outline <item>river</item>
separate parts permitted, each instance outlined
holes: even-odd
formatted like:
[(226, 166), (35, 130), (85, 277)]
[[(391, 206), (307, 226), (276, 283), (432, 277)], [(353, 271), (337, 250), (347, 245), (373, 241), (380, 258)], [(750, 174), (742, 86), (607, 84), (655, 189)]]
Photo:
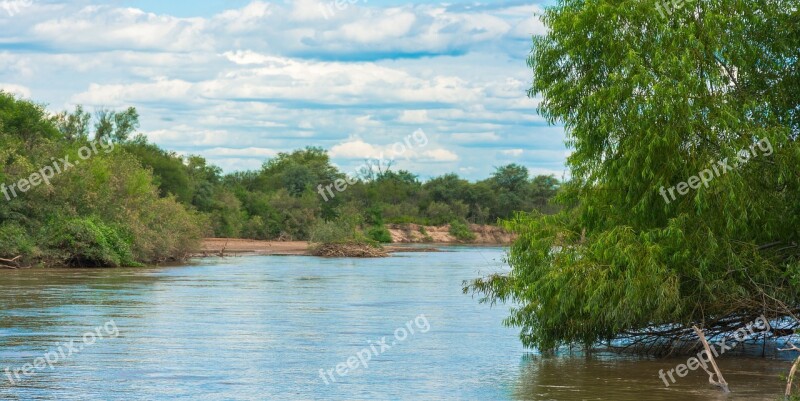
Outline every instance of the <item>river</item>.
[(501, 248), (463, 248), (437, 253), (401, 253), (385, 259), (323, 259), (296, 256), (246, 257), (204, 259), (187, 266), (125, 269), (37, 269), (0, 272), (0, 400), (546, 400), (776, 400), (784, 388), (779, 376), (788, 372), (789, 361), (733, 356), (720, 358), (720, 364), (734, 393), (726, 398), (708, 384), (703, 371), (692, 372), (667, 389), (657, 373), (686, 362), (686, 358), (650, 360), (599, 354), (584, 356), (565, 352), (545, 356), (521, 347), (516, 329), (501, 326), (509, 308), (501, 305), (489, 308), (461, 291), (462, 281), (506, 269)]

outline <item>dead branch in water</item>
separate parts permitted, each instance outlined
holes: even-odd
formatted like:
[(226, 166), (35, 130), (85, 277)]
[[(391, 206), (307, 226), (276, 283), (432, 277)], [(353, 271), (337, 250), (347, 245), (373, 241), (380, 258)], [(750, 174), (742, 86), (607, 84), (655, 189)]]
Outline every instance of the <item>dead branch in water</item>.
[(709, 372), (704, 366), (704, 370), (709, 374), (709, 382), (714, 385), (720, 387), (724, 393), (729, 393), (730, 391), (727, 383), (723, 377), (721, 372), (717, 365), (714, 357), (711, 351), (710, 347), (702, 330), (700, 330), (697, 326), (693, 326), (694, 331), (696, 332), (700, 339), (703, 345), (713, 367), (718, 380), (714, 381), (714, 373)]
[(230, 240), (226, 240), (226, 242), (223, 246), (220, 252), (219, 253), (219, 257), (225, 257), (225, 251), (228, 245), (229, 241)]
[(335, 257), (374, 258), (386, 257), (390, 255), (382, 248), (377, 248), (369, 245), (361, 244), (319, 244), (313, 248), (312, 253), (314, 256), (325, 257)]
[[(792, 390), (792, 386), (794, 377), (800, 364), (800, 357), (798, 357), (793, 364), (787, 377), (787, 385), (785, 391), (785, 398), (786, 400), (790, 399)], [(794, 345), (793, 343), (789, 342), (790, 348), (780, 349), (778, 351), (800, 351), (800, 348)]]
[(18, 261), (22, 258), (22, 254), (11, 259), (8, 259), (0, 258), (0, 268), (8, 269), (12, 269), (27, 268), (29, 267), (23, 266)]

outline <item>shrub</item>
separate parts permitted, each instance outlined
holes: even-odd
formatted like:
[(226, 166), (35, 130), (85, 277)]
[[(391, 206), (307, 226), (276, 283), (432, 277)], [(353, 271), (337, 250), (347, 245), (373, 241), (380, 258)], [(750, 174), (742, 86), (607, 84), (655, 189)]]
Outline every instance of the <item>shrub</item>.
[(341, 218), (331, 221), (318, 221), (312, 226), (310, 234), (310, 242), (317, 243), (344, 243), (349, 242), (355, 239), (355, 226), (348, 224), (342, 224)]
[(417, 223), (423, 221), (419, 214), (419, 207), (416, 205), (409, 202), (404, 202), (397, 204), (383, 204), (383, 215), (386, 222), (398, 224), (413, 223)]
[(209, 226), (208, 218), (193, 212), (188, 211), (173, 197), (158, 199), (151, 203), (146, 211), (142, 209), (131, 226), (135, 225), (137, 231), (134, 237), (135, 253), (137, 260), (149, 263), (160, 263), (186, 259), (190, 253), (197, 250), (204, 235), (204, 228)]
[(255, 240), (263, 240), (267, 239), (269, 234), (267, 228), (267, 226), (264, 222), (261, 216), (252, 216), (244, 226), (242, 230), (242, 237)]
[(7, 258), (12, 258), (21, 255), (27, 256), (35, 253), (36, 248), (33, 240), (27, 231), (21, 225), (14, 223), (5, 223), (0, 228), (0, 257)]
[(429, 223), (436, 226), (442, 226), (454, 220), (462, 220), (466, 218), (469, 208), (464, 202), (457, 200), (449, 203), (431, 202), (428, 206), (426, 213)]
[(321, 244), (372, 244), (376, 243), (358, 230), (361, 220), (357, 215), (345, 215), (331, 221), (325, 221), (319, 220), (311, 227), (310, 242)]
[(390, 232), (383, 226), (372, 226), (367, 232), (367, 237), (377, 242), (382, 243), (389, 243), (393, 242)]
[(94, 217), (73, 218), (58, 222), (53, 222), (46, 235), (47, 249), (47, 257), (51, 262), (59, 265), (92, 267), (97, 266), (132, 266), (139, 265), (134, 260), (131, 250), (132, 242), (129, 235), (122, 229), (105, 223)]
[(450, 206), (444, 203), (436, 202), (432, 202), (428, 207), (426, 211), (426, 216), (430, 224), (431, 225), (440, 226), (446, 224), (451, 221), (455, 218)]
[(423, 242), (428, 243), (430, 243), (434, 241), (433, 239), (428, 233), (425, 227), (426, 226), (420, 226), (419, 229), (420, 234), (424, 235), (423, 236)]
[(449, 233), (459, 240), (459, 241), (468, 242), (474, 241), (476, 239), (476, 235), (472, 232), (467, 224), (459, 220), (455, 220), (450, 223)]

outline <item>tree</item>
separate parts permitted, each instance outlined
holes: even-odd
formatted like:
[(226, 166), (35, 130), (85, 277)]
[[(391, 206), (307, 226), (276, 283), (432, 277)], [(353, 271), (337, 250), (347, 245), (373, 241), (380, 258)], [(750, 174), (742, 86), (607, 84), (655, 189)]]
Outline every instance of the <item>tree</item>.
[(174, 195), (184, 204), (191, 204), (193, 198), (194, 190), (189, 172), (182, 158), (176, 154), (160, 149), (156, 144), (142, 143), (127, 143), (122, 147), (128, 152), (136, 156), (143, 166), (152, 169), (155, 180), (160, 190), (161, 196), (166, 196), (170, 194)]
[(86, 112), (81, 105), (77, 105), (73, 113), (68, 113), (64, 111), (54, 116), (53, 121), (58, 129), (66, 139), (70, 141), (75, 140), (86, 140), (89, 136), (89, 128), (92, 117), (90, 113)]
[(498, 167), (490, 180), (500, 189), (510, 192), (521, 192), (525, 190), (528, 183), (529, 175), (528, 169), (526, 167), (515, 164), (509, 164), (509, 165)]
[(269, 160), (263, 165), (257, 184), (260, 190), (267, 191), (274, 191), (281, 188), (285, 189), (294, 196), (300, 196), (305, 190), (314, 191), (313, 186), (330, 184), (342, 175), (330, 163), (329, 156), (324, 149), (316, 147), (308, 147), (302, 150), (297, 150), (291, 153), (279, 153), (277, 157)]
[[(520, 214), (506, 224), (520, 235), (508, 255), (512, 273), (476, 280), (467, 289), (483, 293), (485, 301), (513, 300), (516, 305), (506, 323), (520, 327), (523, 344), (543, 348), (575, 343), (588, 346), (624, 336), (635, 344), (664, 345), (648, 351), (669, 349), (672, 340), (691, 338), (693, 323), (713, 334), (734, 330), (765, 312), (774, 320), (800, 311), (800, 264), (800, 201), (800, 179), (796, 167), (800, 161), (797, 139), (800, 132), (800, 78), (797, 53), (800, 49), (800, 17), (794, 0), (697, 0), (663, 18), (651, 1), (561, 0), (544, 12), (543, 21), (550, 29), (546, 35), (536, 37), (529, 61), (534, 76), (529, 96), (543, 96), (539, 111), (551, 124), (563, 123), (573, 152), (568, 161), (572, 177), (557, 198), (564, 209), (556, 215)], [(699, 173), (724, 169), (710, 181), (697, 182)], [(751, 153), (749, 161), (736, 164), (742, 149)], [(678, 188), (676, 198), (663, 194)]]
[(130, 107), (123, 112), (102, 109), (96, 112), (95, 135), (95, 141), (102, 141), (100, 140), (112, 141), (116, 143), (124, 143), (128, 141), (130, 137), (139, 127), (139, 114), (135, 108)]

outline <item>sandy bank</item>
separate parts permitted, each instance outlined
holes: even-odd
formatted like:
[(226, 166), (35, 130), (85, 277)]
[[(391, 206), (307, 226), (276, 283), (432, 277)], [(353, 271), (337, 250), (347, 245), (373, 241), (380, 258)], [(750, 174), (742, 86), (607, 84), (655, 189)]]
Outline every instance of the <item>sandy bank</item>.
[(309, 246), (308, 242), (300, 241), (279, 242), (277, 241), (264, 241), (244, 239), (212, 238), (207, 238), (203, 241), (201, 253), (211, 256), (219, 254), (224, 249), (225, 254), (241, 254), (246, 253), (264, 255), (310, 255)]
[[(263, 255), (312, 255), (310, 244), (303, 241), (291, 241), (287, 242), (224, 238), (206, 238), (203, 242), (201, 250), (197, 256), (210, 256), (219, 255), (223, 250), (226, 255), (250, 254)], [(390, 253), (404, 252), (435, 251), (437, 246), (445, 247), (449, 245), (465, 245), (449, 234), (449, 226), (438, 227), (432, 226), (423, 226), (412, 224), (405, 224), (401, 225), (388, 225), (387, 228), (390, 232), (394, 243), (384, 245), (385, 250)], [(476, 236), (476, 240), (466, 245), (509, 245), (513, 239), (512, 235), (497, 227), (492, 226), (470, 225), (471, 229)], [(410, 244), (426, 244), (432, 248), (409, 247)]]
[[(394, 244), (424, 243), (439, 244), (464, 244), (449, 233), (450, 226), (423, 226), (415, 224), (390, 224), (386, 226), (391, 235)], [(510, 245), (514, 238), (514, 236), (501, 228), (495, 226), (471, 224), (470, 229), (475, 235), (476, 239), (468, 244), (485, 245)]]

